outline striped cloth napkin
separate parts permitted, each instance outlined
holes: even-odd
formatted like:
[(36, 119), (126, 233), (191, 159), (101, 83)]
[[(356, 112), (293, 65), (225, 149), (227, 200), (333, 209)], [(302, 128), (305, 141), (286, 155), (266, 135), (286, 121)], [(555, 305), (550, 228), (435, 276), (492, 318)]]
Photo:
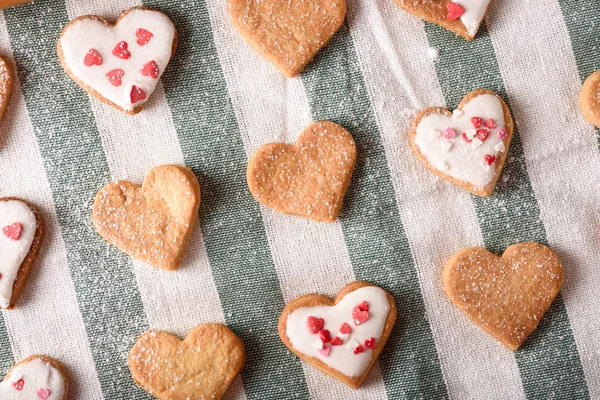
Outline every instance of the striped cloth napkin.
[[(583, 79), (600, 67), (600, 2), (596, 0), (493, 1), (477, 40), (470, 43), (441, 28), (423, 22), (398, 9), (392, 0), (350, 0), (346, 26), (298, 79), (286, 79), (246, 45), (227, 18), (224, 0), (146, 0), (142, 4), (160, 9), (172, 18), (180, 34), (179, 48), (145, 111), (132, 118), (92, 99), (66, 76), (57, 61), (55, 45), (63, 26), (74, 17), (90, 13), (116, 19), (121, 10), (142, 3), (138, 0), (40, 0), (4, 11), (0, 19), (0, 51), (15, 61), (20, 78), (0, 134), (0, 196), (20, 196), (41, 206), (49, 226), (42, 254), (16, 309), (2, 313), (0, 321), (0, 369), (3, 373), (15, 362), (34, 352), (56, 357), (69, 367), (74, 399), (146, 399), (151, 397), (134, 384), (126, 365), (127, 353), (139, 334), (152, 327), (184, 336), (190, 328), (207, 321), (224, 321), (244, 340), (248, 354), (247, 365), (227, 394), (226, 399), (600, 399), (600, 201), (600, 135), (579, 113), (577, 101)], [(478, 245), (500, 253), (510, 244), (531, 240), (547, 244), (560, 254), (566, 273), (564, 288), (536, 331), (514, 355), (465, 319), (448, 301), (441, 286), (441, 265), (455, 250)], [(392, 336), (362, 389), (354, 391), (300, 362), (278, 339), (276, 323), (285, 302), (314, 290), (330, 295), (357, 278), (381, 285), (396, 297), (399, 315)], [(165, 163), (183, 163), (195, 171), (202, 188), (200, 223), (192, 237), (183, 267), (174, 274), (143, 265), (109, 245), (94, 232), (90, 211), (95, 193), (110, 180), (125, 179), (139, 182), (151, 167)], [(281, 215), (260, 206), (250, 195), (244, 179), (247, 158), (266, 141), (292, 142), (313, 119), (336, 121), (351, 131), (358, 145), (359, 160), (340, 220), (330, 226)], [(432, 105), (456, 106), (467, 92), (484, 87), (500, 93), (512, 109), (517, 128), (502, 179), (491, 199), (480, 199), (432, 176), (413, 158), (408, 145), (409, 126), (417, 110)], [(437, 61), (426, 56), (431, 46), (441, 52)]]

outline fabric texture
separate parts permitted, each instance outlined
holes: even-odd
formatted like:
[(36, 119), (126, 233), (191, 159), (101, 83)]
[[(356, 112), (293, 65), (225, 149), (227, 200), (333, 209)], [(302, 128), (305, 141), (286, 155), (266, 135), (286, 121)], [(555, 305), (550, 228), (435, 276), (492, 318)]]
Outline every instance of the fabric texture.
[[(493, 1), (477, 38), (472, 43), (401, 11), (392, 0), (348, 0), (348, 19), (338, 34), (297, 79), (287, 79), (250, 48), (232, 26), (221, 0), (37, 0), (4, 11), (0, 17), (0, 52), (15, 63), (19, 77), (0, 134), (0, 196), (19, 196), (39, 205), (49, 226), (43, 249), (15, 310), (4, 311), (0, 320), (0, 373), (30, 354), (43, 353), (64, 362), (70, 374), (73, 399), (147, 399), (151, 397), (135, 385), (126, 366), (127, 354), (137, 337), (149, 328), (167, 330), (181, 337), (202, 322), (224, 322), (245, 341), (247, 364), (224, 398), (230, 399), (600, 399), (600, 277), (600, 144), (600, 134), (579, 115), (578, 98), (583, 80), (600, 66), (600, 2), (571, 0)], [(142, 4), (162, 10), (175, 22), (180, 46), (143, 113), (130, 117), (90, 97), (64, 74), (54, 48), (63, 26), (78, 15), (93, 14), (115, 19), (123, 9)], [(519, 351), (511, 353), (471, 323), (447, 301), (441, 282), (442, 265), (453, 252), (465, 247), (482, 246), (499, 254), (512, 243), (533, 240), (550, 246), (559, 254), (565, 269), (565, 286), (538, 328)], [(300, 362), (277, 337), (277, 319), (286, 302), (311, 291), (332, 295), (356, 278), (382, 286), (397, 299), (398, 319), (387, 346), (361, 389), (355, 391)], [(102, 240), (91, 225), (91, 208), (96, 192), (111, 180), (124, 179), (139, 183), (153, 166), (174, 162), (191, 168), (199, 179), (202, 195), (199, 220), (181, 268), (175, 273), (164, 271), (139, 263)], [(339, 220), (331, 225), (281, 215), (260, 205), (250, 196), (245, 179), (246, 162), (256, 149), (271, 141), (292, 143), (309, 123), (323, 118), (341, 124), (352, 133), (358, 147), (358, 164)], [(411, 123), (418, 110), (433, 105), (454, 108), (469, 91), (480, 88), (495, 90), (510, 106), (517, 127), (502, 176), (492, 198), (481, 199), (434, 177), (412, 155), (407, 141)], [(427, 57), (431, 46), (441, 51), (438, 60)]]

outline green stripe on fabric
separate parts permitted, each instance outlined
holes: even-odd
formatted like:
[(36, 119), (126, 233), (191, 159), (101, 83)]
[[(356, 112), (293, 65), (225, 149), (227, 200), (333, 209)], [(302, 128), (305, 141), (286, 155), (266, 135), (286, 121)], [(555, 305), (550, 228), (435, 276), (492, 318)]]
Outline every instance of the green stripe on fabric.
[(344, 235), (357, 278), (377, 284), (388, 290), (396, 300), (398, 308), (398, 319), (387, 345), (379, 359), (387, 392), (390, 399), (405, 398), (425, 398), (429, 399), (446, 398), (447, 393), (432, 334), (427, 317), (416, 270), (401, 220), (381, 138), (347, 24), (345, 24), (332, 41), (316, 58), (303, 74), (302, 78), (307, 91), (314, 120), (328, 120), (341, 124), (351, 132), (356, 142), (358, 153), (358, 159), (352, 182), (346, 195), (341, 220)]
[(287, 350), (278, 337), (277, 324), (284, 303), (262, 220), (259, 206), (248, 191), (245, 174), (247, 160), (241, 136), (216, 51), (207, 9), (204, 1), (174, 3), (169, 0), (146, 0), (145, 4), (159, 9), (168, 14), (177, 27), (179, 35), (179, 48), (163, 78), (163, 82), (186, 164), (199, 177), (202, 193), (200, 220), (210, 263), (223, 308), (227, 324), (241, 337), (246, 346), (247, 358), (242, 377), (248, 399), (273, 399), (308, 398), (308, 391), (300, 361)]
[(56, 54), (56, 41), (68, 19), (64, 2), (57, 0), (45, 0), (9, 9), (4, 12), (25, 100), (49, 181), (68, 255), (68, 262), (102, 389), (107, 399), (121, 398), (126, 393), (128, 399), (144, 399), (150, 396), (137, 387), (130, 375), (126, 362), (128, 352), (138, 336), (148, 328), (140, 297), (132, 271), (130, 258), (107, 243), (95, 232), (91, 220), (91, 209), (95, 195), (111, 178), (87, 94), (66, 76), (58, 62)]
[[(559, 295), (535, 331), (515, 355), (527, 397), (531, 399), (566, 398), (584, 399), (589, 397), (579, 356), (562, 297)], [(540, 218), (540, 211), (527, 173), (525, 160), (519, 132), (515, 131), (502, 177), (508, 178), (507, 184), (499, 183), (492, 197), (485, 199), (473, 195), (474, 203), (486, 246), (489, 250), (500, 254), (511, 244), (527, 241), (535, 241), (547, 245), (546, 233)], [(481, 28), (476, 41), (469, 42), (438, 26), (426, 23), (426, 31), (430, 45), (440, 49), (442, 56), (436, 64), (438, 76), (448, 108), (455, 108), (465, 95), (474, 89), (487, 88), (501, 95), (510, 106), (490, 37), (485, 27)]]
[(11, 345), (6, 327), (4, 316), (2, 315), (0, 318), (0, 373), (2, 377), (7, 373), (14, 363), (14, 358)]
[[(582, 82), (594, 72), (600, 69), (600, 57), (597, 50), (600, 46), (600, 24), (598, 21), (600, 14), (600, 1), (596, 0), (588, 1), (558, 0), (561, 8), (567, 29), (569, 33), (576, 62)], [(596, 129), (599, 147), (600, 149), (600, 129)]]

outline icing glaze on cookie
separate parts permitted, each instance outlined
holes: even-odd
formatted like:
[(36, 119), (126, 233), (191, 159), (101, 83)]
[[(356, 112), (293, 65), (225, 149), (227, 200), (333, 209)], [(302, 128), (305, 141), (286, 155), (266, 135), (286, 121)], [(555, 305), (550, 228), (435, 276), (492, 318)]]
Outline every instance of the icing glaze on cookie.
[(113, 27), (91, 18), (84, 18), (73, 22), (63, 33), (60, 40), (65, 62), (72, 74), (79, 80), (96, 91), (101, 95), (125, 110), (129, 111), (146, 102), (148, 98), (154, 90), (171, 57), (173, 43), (176, 33), (174, 26), (167, 16), (158, 11), (139, 9), (132, 9)]
[(36, 358), (34, 358), (29, 361), (16, 365), (9, 375), (4, 381), (0, 382), (0, 398), (3, 400), (63, 400), (66, 388), (64, 378), (60, 372), (46, 361)]
[[(362, 375), (368, 366), (372, 358), (372, 349), (381, 338), (390, 307), (385, 291), (379, 287), (367, 286), (347, 294), (339, 303), (334, 306), (305, 307), (294, 310), (287, 318), (286, 333), (294, 349), (308, 355), (319, 359), (330, 367), (339, 371), (350, 378)], [(320, 332), (313, 333), (309, 327), (308, 320), (323, 319), (323, 324), (317, 323)], [(331, 338), (323, 340), (323, 336), (327, 337), (327, 333)], [(314, 328), (314, 322), (310, 326)]]
[(35, 215), (28, 205), (21, 201), (15, 200), (8, 201), (0, 201), (0, 307), (5, 308), (9, 306), (10, 301), (13, 291), (13, 285), (21, 265), (29, 252), (35, 237), (37, 223)]
[(486, 13), (486, 11), (491, 0), (453, 0), (453, 2), (458, 4), (463, 7), (465, 11), (460, 17), (460, 18), (468, 32), (472, 37), (476, 34), (483, 19)]
[[(475, 97), (462, 107), (462, 114), (449, 115), (433, 113), (422, 118), (416, 129), (415, 142), (421, 152), (433, 167), (458, 180), (483, 188), (493, 180), (496, 174), (494, 163), (500, 152), (505, 151), (504, 140), (508, 138), (505, 126), (503, 106), (498, 98), (490, 94), (483, 94)], [(480, 126), (473, 122), (472, 118), (481, 118)]]

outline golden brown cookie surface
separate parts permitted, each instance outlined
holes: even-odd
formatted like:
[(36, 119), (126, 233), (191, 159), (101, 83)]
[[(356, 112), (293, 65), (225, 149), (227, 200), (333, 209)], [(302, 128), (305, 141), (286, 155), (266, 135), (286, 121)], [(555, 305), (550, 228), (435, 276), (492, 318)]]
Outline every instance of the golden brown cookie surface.
[(304, 130), (295, 145), (273, 143), (262, 146), (252, 157), (247, 167), (247, 179), (250, 191), (259, 202), (277, 211), (318, 221), (332, 222), (336, 220), (343, 204), (343, 199), (351, 178), (356, 161), (356, 147), (351, 134), (341, 126), (328, 121), (323, 121), (312, 124)]
[(580, 98), (580, 106), (582, 113), (587, 120), (600, 129), (600, 69), (588, 77), (585, 82), (581, 91)]
[(13, 68), (11, 64), (6, 58), (0, 57), (0, 122), (3, 119), (9, 104), (14, 82), (14, 72)]
[(413, 152), (426, 168), (438, 176), (476, 195), (488, 197), (492, 194), (503, 168), (514, 130), (514, 124), (508, 107), (496, 93), (482, 88), (469, 93), (461, 102), (453, 112), (440, 107), (427, 108), (417, 115), (414, 121), (410, 135), (410, 145)]
[(154, 168), (148, 173), (141, 187), (126, 181), (113, 182), (104, 187), (97, 195), (93, 207), (93, 219), (96, 229), (103, 238), (123, 251), (134, 257), (151, 265), (168, 270), (174, 270), (178, 268), (197, 219), (200, 200), (200, 189), (197, 179), (191, 170), (177, 165), (163, 165)]
[(278, 327), (279, 335), (284, 344), (296, 355), (315, 368), (357, 390), (368, 374), (384, 347), (395, 323), (397, 312), (393, 297), (384, 290), (367, 282), (357, 281), (349, 284), (342, 289), (334, 299), (318, 294), (309, 294), (296, 299), (287, 304), (280, 317)]
[(14, 6), (24, 4), (32, 1), (34, 0), (0, 0), (0, 9), (2, 9), (12, 7)]
[(410, 13), (424, 20), (441, 26), (468, 40), (473, 40), (485, 16), (486, 12), (492, 0), (395, 0), (396, 4), (401, 8)]
[(14, 197), (0, 198), (0, 307), (8, 309), (14, 308), (39, 253), (45, 232), (44, 222), (40, 211), (32, 204), (22, 199)]
[(270, 0), (228, 0), (227, 7), (230, 18), (233, 24), (252, 48), (272, 63), (279, 70), (288, 77), (293, 77), (299, 74), (314, 57), (329, 41), (342, 26), (346, 13), (346, 0), (296, 0), (292, 1)]
[(559, 292), (563, 282), (563, 270), (559, 259), (551, 249), (538, 243), (528, 242), (509, 246), (501, 257), (478, 247), (461, 250), (453, 255), (447, 262), (443, 271), (443, 282), (445, 290), (452, 303), (475, 323), (509, 349), (514, 351), (518, 349), (529, 335), (533, 332)]
[(49, 357), (41, 355), (32, 355), (14, 365), (0, 384), (0, 398), (4, 399), (23, 400), (37, 399), (38, 400), (66, 400), (68, 397), (68, 377), (65, 368), (57, 361)]
[(190, 399), (220, 399), (244, 365), (245, 353), (243, 342), (226, 326), (216, 323), (210, 323), (195, 327), (183, 341), (169, 333), (161, 331), (150, 331), (140, 336), (130, 352), (128, 360), (129, 368), (136, 383), (157, 398), (163, 400)]

